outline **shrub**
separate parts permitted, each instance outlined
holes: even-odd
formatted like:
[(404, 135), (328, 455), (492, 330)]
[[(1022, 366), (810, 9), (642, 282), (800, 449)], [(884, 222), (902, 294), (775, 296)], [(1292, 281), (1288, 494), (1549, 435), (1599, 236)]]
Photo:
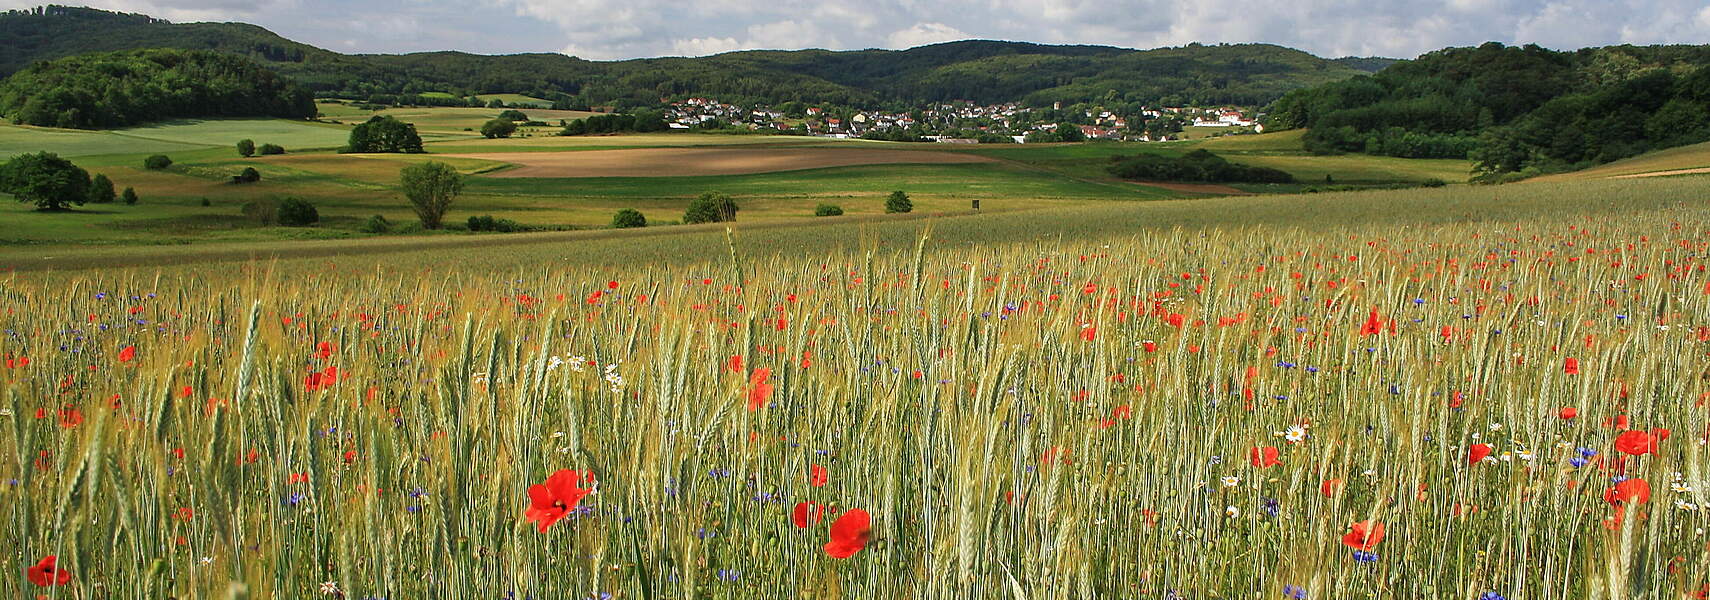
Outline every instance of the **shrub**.
[(819, 204), (815, 210), (815, 216), (819, 217), (834, 216), (840, 216), (844, 214), (843, 210), (840, 206), (829, 204)]
[(258, 152), (262, 155), (281, 155), (285, 153), (285, 149), (280, 145), (268, 143), (261, 146)]
[(96, 174), (91, 181), (89, 202), (102, 204), (114, 202), (117, 196), (114, 185), (106, 175), (102, 174)]
[(239, 155), (246, 158), (254, 155), (256, 151), (256, 145), (254, 141), (249, 139), (244, 139), (237, 142), (236, 149)]
[(1444, 187), (1448, 184), (1445, 181), (1439, 178), (1430, 178), (1421, 183), (1421, 187), (1434, 188)]
[(251, 183), (258, 182), (261, 178), (259, 171), (252, 167), (246, 167), (239, 175), (233, 176), (233, 183)]
[(373, 215), (362, 224), (359, 229), (362, 233), (379, 234), (386, 233), (391, 230), (391, 224), (383, 215)]
[(200, 205), (203, 207), (211, 207), (212, 205), (211, 200), (203, 196), (200, 201)]
[(124, 204), (133, 206), (137, 204), (139, 200), (138, 194), (135, 192), (134, 188), (128, 187), (124, 189), (121, 197)]
[(485, 231), (507, 233), (525, 231), (527, 228), (516, 222), (508, 219), (496, 219), (490, 215), (472, 216), (467, 221), (467, 230), (476, 232)]
[(482, 136), (489, 139), (500, 138), (507, 138), (514, 134), (517, 129), (516, 123), (512, 121), (503, 119), (494, 119), (488, 121), (482, 125), (481, 130)]
[(509, 109), (500, 113), (496, 118), (511, 121), (528, 121), (529, 119), (527, 115), (521, 111), (513, 109)]
[(729, 196), (720, 192), (710, 191), (701, 194), (696, 200), (692, 201), (685, 213), (683, 221), (687, 224), (693, 224), (734, 221), (739, 208), (733, 199)]
[(144, 162), (145, 168), (152, 170), (161, 170), (170, 167), (173, 163), (172, 159), (165, 155), (158, 154), (147, 157)]
[(612, 228), (639, 228), (648, 226), (645, 216), (636, 209), (627, 208), (619, 211), (614, 215), (612, 222)]
[(908, 195), (904, 192), (899, 190), (891, 193), (887, 199), (885, 205), (885, 213), (906, 213), (911, 212), (913, 207), (912, 202)]
[(287, 197), (277, 203), (276, 215), (277, 221), (280, 225), (296, 227), (311, 226), (319, 221), (318, 212), (311, 203), (296, 197)]

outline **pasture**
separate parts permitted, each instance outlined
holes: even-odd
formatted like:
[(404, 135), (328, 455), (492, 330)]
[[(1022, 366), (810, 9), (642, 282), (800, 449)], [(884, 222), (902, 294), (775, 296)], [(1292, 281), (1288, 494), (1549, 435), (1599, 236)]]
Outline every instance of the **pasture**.
[[(503, 247), (446, 239), (370, 253), (152, 268), (4, 274), (0, 346), (0, 492), (9, 506), (0, 523), (19, 569), (0, 583), (5, 596), (248, 597), (823, 598), (986, 597), (1363, 598), (1689, 598), (1710, 583), (1705, 511), (1710, 283), (1701, 267), (1710, 243), (1704, 178), (1669, 179), (1147, 202), (838, 226), (739, 223), (739, 230), (584, 232), (489, 238)], [(68, 588), (37, 589), (20, 570), (52, 554)]]
[(991, 162), (986, 158), (963, 154), (870, 148), (740, 148), (681, 148), (602, 150), (564, 153), (492, 153), (449, 155), (455, 157), (513, 164), (517, 167), (494, 173), (493, 177), (514, 178), (614, 177), (674, 177), (708, 175), (733, 175), (881, 164), (961, 164)]

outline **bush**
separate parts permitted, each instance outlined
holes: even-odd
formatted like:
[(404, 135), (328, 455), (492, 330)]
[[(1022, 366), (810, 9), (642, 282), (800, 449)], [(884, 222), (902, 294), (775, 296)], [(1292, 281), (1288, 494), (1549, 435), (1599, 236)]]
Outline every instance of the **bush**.
[(1447, 184), (1444, 180), (1437, 178), (1430, 178), (1421, 183), (1421, 187), (1434, 188), (1445, 187)]
[(510, 109), (500, 113), (496, 118), (511, 121), (528, 121), (529, 119), (526, 114), (518, 110)]
[(739, 208), (731, 197), (720, 192), (709, 191), (701, 194), (696, 200), (692, 201), (685, 213), (683, 221), (687, 224), (695, 224), (734, 221)]
[(172, 159), (165, 155), (158, 154), (147, 157), (144, 162), (145, 168), (152, 170), (161, 170), (170, 167), (173, 163)]
[[(1196, 150), (1181, 156), (1169, 157), (1153, 154), (1141, 154), (1133, 156), (1112, 156), (1108, 171), (1120, 178), (1136, 180), (1199, 182), (1294, 183), (1294, 177), (1288, 173), (1277, 169), (1232, 163), (1206, 150)], [(1326, 174), (1326, 185), (1334, 182), (1333, 178)]]
[(296, 197), (287, 197), (277, 203), (276, 214), (277, 221), (280, 225), (296, 227), (312, 226), (319, 221), (318, 212), (311, 203)]
[(517, 129), (516, 123), (512, 121), (503, 119), (494, 119), (488, 121), (482, 125), (481, 130), (482, 136), (489, 139), (500, 138), (507, 138), (514, 134)]
[(285, 153), (285, 149), (280, 145), (268, 143), (261, 146), (258, 152), (262, 155), (281, 155)]
[(133, 206), (137, 204), (139, 200), (139, 198), (133, 187), (128, 187), (124, 189), (121, 197), (124, 204)]
[(614, 228), (639, 228), (648, 226), (645, 216), (636, 209), (627, 208), (619, 211), (614, 215), (611, 226)]
[(912, 202), (908, 195), (902, 191), (893, 191), (887, 199), (885, 205), (885, 213), (906, 213), (911, 212), (913, 207)]
[(506, 233), (525, 231), (525, 227), (514, 221), (507, 219), (496, 219), (490, 215), (470, 216), (467, 222), (467, 230), (475, 232), (488, 231)]
[(203, 196), (200, 201), (200, 205), (203, 207), (211, 207), (212, 205), (211, 200)]
[(246, 167), (239, 175), (233, 176), (233, 183), (251, 183), (258, 182), (261, 178), (259, 171), (252, 167)]
[(377, 234), (388, 233), (391, 229), (391, 224), (383, 215), (373, 215), (360, 226), (359, 230), (364, 233)]
[(840, 216), (844, 214), (843, 210), (840, 206), (828, 204), (819, 204), (815, 210), (815, 216), (819, 217), (834, 216)]
[(244, 139), (237, 142), (236, 149), (239, 155), (246, 158), (254, 155), (256, 151), (256, 145), (253, 140), (248, 139)]
[(101, 204), (114, 202), (117, 196), (114, 185), (106, 175), (102, 174), (96, 174), (91, 181), (89, 202)]

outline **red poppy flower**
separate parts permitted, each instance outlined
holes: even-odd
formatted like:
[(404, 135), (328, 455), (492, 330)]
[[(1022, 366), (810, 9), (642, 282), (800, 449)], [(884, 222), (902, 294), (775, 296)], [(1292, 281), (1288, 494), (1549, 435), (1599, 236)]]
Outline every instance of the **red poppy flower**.
[(581, 499), (593, 491), (591, 487), (580, 487), (584, 480), (590, 484), (594, 482), (594, 474), (590, 471), (579, 472), (575, 470), (562, 469), (549, 476), (544, 483), (531, 485), (527, 491), (530, 501), (530, 506), (524, 513), (528, 520), (537, 522), (539, 531), (543, 533), (554, 524), (567, 516), (576, 509)]
[(1624, 505), (1647, 503), (1651, 496), (1651, 487), (1644, 479), (1632, 478), (1617, 483), (1605, 492), (1604, 500), (1618, 509)]
[(118, 356), (118, 360), (122, 363), (127, 363), (134, 359), (136, 354), (136, 350), (134, 346), (126, 346), (119, 351)]
[(1569, 357), (1565, 359), (1564, 370), (1564, 374), (1575, 375), (1580, 374), (1580, 368), (1579, 361), (1577, 358)]
[(1382, 332), (1383, 323), (1376, 308), (1373, 308), (1370, 312), (1368, 318), (1360, 329), (1360, 335), (1365, 336), (1374, 335)]
[(1559, 412), (1559, 417), (1564, 420), (1570, 420), (1576, 418), (1578, 414), (1577, 408), (1573, 407), (1562, 407)]
[(764, 407), (770, 401), (774, 388), (768, 381), (770, 374), (769, 368), (758, 368), (753, 371), (750, 380), (747, 409), (752, 412)]
[(317, 343), (316, 350), (314, 357), (318, 359), (327, 359), (335, 352), (335, 348), (333, 344), (326, 341)]
[(792, 512), (792, 516), (793, 524), (798, 528), (807, 528), (816, 524), (822, 519), (824, 512), (824, 507), (817, 502), (804, 502), (797, 503)]
[(1268, 468), (1281, 465), (1278, 448), (1269, 446), (1265, 447), (1255, 447), (1250, 449), (1249, 454), (1250, 462), (1254, 467), (1261, 468)]
[(821, 465), (815, 464), (810, 465), (810, 485), (814, 487), (824, 487), (828, 482), (828, 470)]
[(1490, 445), (1481, 443), (1471, 445), (1469, 449), (1468, 460), (1469, 465), (1476, 465), (1485, 460), (1492, 453), (1493, 449)]
[(1350, 526), (1350, 530), (1342, 539), (1343, 543), (1352, 548), (1365, 551), (1371, 551), (1384, 538), (1385, 532), (1383, 523), (1373, 520), (1354, 522)]
[(825, 553), (834, 558), (848, 558), (865, 548), (871, 536), (871, 518), (867, 511), (860, 509), (854, 509), (840, 516), (832, 525), (830, 531), (830, 540), (824, 547)]
[(25, 569), (27, 579), (34, 585), (41, 587), (47, 587), (69, 585), (71, 578), (71, 572), (57, 567), (57, 561), (56, 556), (50, 555), (44, 557), (36, 564)]
[(1321, 485), (1319, 490), (1321, 495), (1327, 498), (1333, 497), (1339, 493), (1344, 486), (1344, 482), (1341, 478), (1325, 480)]
[(1629, 430), (1617, 436), (1615, 446), (1618, 451), (1634, 456), (1657, 452), (1659, 440), (1650, 432), (1639, 430)]

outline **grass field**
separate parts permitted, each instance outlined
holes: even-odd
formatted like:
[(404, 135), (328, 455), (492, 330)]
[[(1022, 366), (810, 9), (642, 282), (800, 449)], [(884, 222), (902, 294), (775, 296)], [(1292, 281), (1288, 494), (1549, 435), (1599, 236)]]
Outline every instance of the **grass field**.
[[(933, 213), (968, 211), (976, 199), (986, 211), (1053, 209), (1113, 202), (1292, 191), (1332, 176), (1338, 184), (1383, 184), (1464, 177), (1463, 161), (1419, 161), (1361, 156), (1312, 157), (1300, 149), (1298, 132), (1226, 137), (1202, 142), (952, 146), (781, 136), (670, 133), (566, 137), (550, 136), (553, 126), (528, 133), (534, 137), (487, 140), (465, 130), (497, 115), (497, 109), (397, 108), (378, 111), (416, 123), (428, 140), (426, 155), (355, 156), (335, 154), (352, 124), (377, 113), (341, 103), (321, 103), (326, 122), (311, 123), (261, 119), (178, 122), (112, 132), (88, 132), (0, 126), (0, 149), (56, 151), (142, 195), (139, 206), (87, 206), (65, 214), (35, 214), (24, 204), (0, 202), (0, 218), (26, 225), (0, 231), (0, 243), (51, 246), (69, 244), (170, 245), (364, 237), (358, 226), (375, 214), (399, 224), (416, 220), (395, 183), (402, 167), (425, 160), (446, 160), (473, 177), (448, 218), (453, 224), (484, 214), (546, 229), (605, 227), (618, 209), (637, 208), (656, 225), (677, 222), (690, 199), (709, 189), (734, 194), (743, 207), (741, 219), (765, 223), (806, 217), (821, 203), (836, 204), (855, 216), (879, 214), (884, 194), (901, 189), (911, 194), (920, 210)], [(1104, 169), (1111, 157), (1142, 152), (1175, 154), (1208, 147), (1234, 160), (1290, 170), (1307, 183), (1290, 186), (1143, 185), (1114, 179)], [(240, 215), (246, 202), (288, 194), (314, 202), (323, 220), (316, 228), (260, 227)], [(287, 155), (243, 159), (231, 149), (236, 139), (286, 145)], [(143, 171), (141, 160), (153, 153), (167, 153), (176, 163), (167, 171)], [(246, 168), (256, 168), (264, 179), (253, 185), (232, 185), (228, 179)], [(579, 117), (588, 114), (529, 109), (533, 118)]]
[[(5, 597), (122, 597), (565, 598), (1470, 598), (1690, 598), (1710, 582), (1705, 530), (1710, 279), (1702, 272), (1710, 213), (1704, 178), (1663, 179), (1148, 202), (840, 226), (741, 224), (728, 245), (719, 230), (595, 232), (449, 239), (366, 254), (147, 268), (0, 275), (0, 427), (0, 531), (16, 569), (0, 585)], [(35, 588), (25, 568), (54, 555), (67, 587)]]
[(1574, 181), (1655, 174), (1710, 168), (1710, 143), (1702, 143), (1662, 150), (1574, 172), (1531, 178), (1528, 182), (1545, 182)]

